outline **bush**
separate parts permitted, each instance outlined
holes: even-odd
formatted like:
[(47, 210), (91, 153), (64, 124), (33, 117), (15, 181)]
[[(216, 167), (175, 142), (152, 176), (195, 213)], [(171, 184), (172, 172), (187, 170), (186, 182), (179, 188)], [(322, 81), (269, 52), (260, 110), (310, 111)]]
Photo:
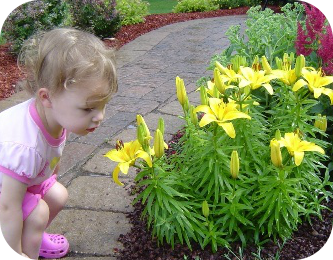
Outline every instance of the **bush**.
[(176, 13), (180, 13), (199, 12), (210, 11), (219, 9), (219, 5), (215, 4), (213, 0), (182, 0), (178, 2), (178, 4), (174, 7), (173, 12)]
[(214, 3), (219, 5), (219, 9), (229, 9), (247, 5), (247, 1), (245, 0), (214, 0)]
[(231, 26), (226, 33), (231, 45), (220, 54), (213, 57), (211, 61), (210, 69), (214, 68), (215, 61), (218, 61), (226, 67), (234, 55), (238, 55), (245, 56), (249, 63), (256, 56), (262, 57), (264, 54), (271, 63), (274, 60), (276, 56), (280, 56), (285, 52), (295, 52), (295, 48), (294, 43), (297, 36), (297, 22), (303, 18), (304, 12), (304, 8), (302, 4), (296, 3), (294, 5), (288, 4), (281, 8), (282, 13), (274, 13), (272, 9), (267, 8), (263, 11), (261, 10), (261, 6), (252, 7), (247, 11), (248, 18), (246, 21), (246, 27), (245, 34), (241, 34), (240, 26)]
[(0, 45), (5, 44), (6, 43), (6, 39), (4, 37), (4, 33), (1, 29), (0, 31)]
[(116, 10), (115, 6), (116, 6), (115, 0), (84, 0), (80, 1), (74, 0), (68, 0), (71, 6), (71, 13), (73, 21), (73, 25), (80, 28), (88, 31), (102, 38), (113, 36), (119, 30), (121, 26), (120, 21), (120, 17)]
[(24, 4), (15, 9), (9, 16), (5, 22), (3, 26), (3, 30), (4, 36), (11, 44), (11, 48), (13, 52), (18, 53), (24, 41), (32, 35), (38, 31), (43, 30), (48, 30), (54, 27), (70, 25), (71, 21), (70, 20), (69, 7), (66, 1), (48, 0), (37, 0), (35, 1), (31, 1)]
[(117, 3), (116, 8), (120, 15), (121, 19), (121, 25), (127, 25), (139, 23), (144, 22), (144, 17), (149, 14), (148, 9), (149, 3), (145, 1), (137, 0), (116, 0)]

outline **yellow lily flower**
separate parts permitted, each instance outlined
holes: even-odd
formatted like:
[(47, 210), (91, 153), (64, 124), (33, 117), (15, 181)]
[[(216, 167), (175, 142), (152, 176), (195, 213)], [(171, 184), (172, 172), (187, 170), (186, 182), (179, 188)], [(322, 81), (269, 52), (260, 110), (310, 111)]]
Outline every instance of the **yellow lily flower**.
[[(295, 69), (287, 68), (282, 69), (284, 70), (273, 70), (273, 74), (280, 80), (287, 85), (292, 87), (293, 88), (295, 84), (296, 83), (298, 78), (297, 78)], [(297, 84), (299, 84), (298, 82)]]
[(222, 65), (217, 61), (216, 61), (215, 65), (218, 70), (222, 73), (221, 78), (223, 82), (227, 82), (227, 86), (228, 85), (232, 82), (238, 82), (239, 76), (233, 69), (225, 67)]
[(114, 149), (106, 153), (104, 156), (115, 162), (119, 162), (119, 163), (115, 168), (113, 172), (113, 178), (115, 182), (119, 185), (124, 185), (118, 180), (118, 175), (120, 171), (127, 175), (129, 168), (129, 167), (134, 165), (136, 159), (141, 158), (145, 161), (146, 161), (149, 167), (152, 167), (152, 163), (150, 155), (147, 152), (143, 151), (141, 146), (138, 140), (137, 140), (126, 143), (121, 143), (121, 145), (117, 145), (117, 149)]
[(303, 68), (302, 71), (302, 76), (303, 76), (305, 80), (300, 80), (294, 85), (293, 90), (293, 91), (297, 91), (304, 86), (307, 85), (310, 91), (314, 93), (314, 97), (317, 98), (323, 94), (327, 95), (330, 98), (331, 102), (331, 106), (333, 103), (333, 90), (329, 88), (325, 88), (324, 86), (328, 85), (333, 82), (333, 76), (323, 76), (321, 70), (314, 70), (316, 69), (309, 67), (311, 68)]
[(276, 78), (276, 76), (272, 74), (266, 75), (264, 70), (255, 70), (249, 67), (241, 67), (240, 70), (242, 74), (241, 78), (242, 78), (239, 84), (239, 87), (242, 88), (248, 86), (249, 86), (254, 90), (262, 86), (267, 90), (269, 94), (273, 95), (273, 89), (271, 85), (269, 83), (272, 79)]
[(251, 119), (251, 117), (245, 113), (238, 111), (237, 108), (238, 105), (235, 103), (224, 103), (221, 99), (213, 98), (209, 98), (209, 105), (201, 105), (195, 108), (194, 112), (204, 112), (205, 114), (199, 122), (199, 126), (202, 127), (212, 122), (215, 122), (224, 129), (227, 134), (232, 138), (235, 138), (236, 134), (233, 125), (230, 121), (235, 119), (242, 118)]
[(282, 137), (279, 141), (281, 147), (286, 147), (290, 155), (294, 157), (295, 163), (298, 167), (300, 165), (304, 157), (304, 152), (307, 151), (315, 151), (320, 153), (325, 154), (325, 151), (319, 146), (313, 143), (305, 141), (302, 141), (299, 136), (299, 135), (292, 132), (293, 133), (285, 133), (284, 138)]

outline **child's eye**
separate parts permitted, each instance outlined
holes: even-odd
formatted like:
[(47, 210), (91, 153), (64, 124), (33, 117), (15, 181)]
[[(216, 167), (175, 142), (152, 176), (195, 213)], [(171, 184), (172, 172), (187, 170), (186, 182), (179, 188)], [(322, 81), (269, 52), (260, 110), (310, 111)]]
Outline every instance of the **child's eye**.
[(83, 110), (86, 112), (90, 112), (94, 110), (94, 108), (84, 108)]

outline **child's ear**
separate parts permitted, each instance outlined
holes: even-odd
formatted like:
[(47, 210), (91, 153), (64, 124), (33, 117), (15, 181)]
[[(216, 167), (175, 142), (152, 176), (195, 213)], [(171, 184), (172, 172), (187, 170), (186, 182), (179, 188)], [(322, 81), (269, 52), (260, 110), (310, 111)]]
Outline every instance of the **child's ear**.
[(41, 88), (38, 90), (37, 97), (39, 99), (43, 106), (47, 108), (51, 108), (52, 107), (52, 103), (49, 96), (50, 93), (48, 89), (45, 88)]

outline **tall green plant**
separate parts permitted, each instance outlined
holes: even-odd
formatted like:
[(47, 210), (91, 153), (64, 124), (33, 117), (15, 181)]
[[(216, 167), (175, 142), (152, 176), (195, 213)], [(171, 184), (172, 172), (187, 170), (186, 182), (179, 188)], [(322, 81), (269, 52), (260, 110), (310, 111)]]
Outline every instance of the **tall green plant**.
[(241, 31), (240, 25), (230, 27), (226, 33), (230, 43), (229, 47), (223, 51), (220, 55), (215, 55), (212, 59), (209, 69), (213, 69), (215, 65), (215, 61), (218, 61), (225, 66), (229, 64), (232, 57), (236, 55), (245, 56), (248, 62), (253, 60), (255, 56), (266, 56), (269, 62), (273, 62), (276, 56), (280, 56), (285, 52), (295, 52), (295, 48), (294, 43), (297, 36), (297, 22), (303, 17), (304, 7), (300, 3), (288, 4), (281, 8), (282, 13), (274, 13), (274, 11), (268, 8), (263, 11), (261, 10), (261, 6), (252, 7), (247, 11), (248, 18), (245, 23), (247, 27), (244, 34)]
[[(325, 136), (324, 129), (314, 125), (314, 120), (321, 118), (312, 112), (311, 108), (319, 102), (317, 98), (321, 95), (327, 95), (333, 102), (333, 91), (326, 87), (333, 82), (333, 77), (323, 75), (314, 68), (305, 67), (304, 56), (297, 57), (292, 66), (290, 61), (293, 55), (284, 54), (276, 69), (263, 57), (260, 64), (259, 58), (254, 59), (251, 66), (246, 66), (245, 57), (234, 57), (232, 66), (226, 67), (217, 62), (214, 71), (214, 78), (200, 88), (201, 105), (193, 107), (189, 102), (183, 80), (177, 77), (176, 82), (177, 97), (183, 109), (185, 123), (184, 134), (180, 141), (176, 154), (166, 157), (163, 153), (165, 145), (162, 138), (163, 124), (159, 124), (154, 140), (154, 148), (150, 146), (151, 138), (149, 130), (142, 117), (138, 117), (138, 138), (135, 145), (125, 144), (123, 148), (111, 151), (106, 156), (128, 166), (120, 166), (113, 171), (116, 180), (120, 170), (133, 166), (142, 169), (135, 179), (143, 189), (135, 200), (145, 205), (143, 215), (160, 243), (186, 243), (190, 248), (193, 241), (198, 242), (202, 248), (210, 246), (214, 252), (220, 247), (227, 247), (233, 242), (241, 242), (244, 248), (248, 243), (254, 242), (261, 246), (268, 238), (287, 240), (301, 222), (313, 215), (321, 216), (321, 209), (326, 208), (321, 202), (333, 196), (327, 168), (322, 162), (326, 159), (325, 150), (330, 145), (320, 137)], [(267, 106), (266, 100), (258, 98), (258, 92), (266, 93), (270, 101)]]

